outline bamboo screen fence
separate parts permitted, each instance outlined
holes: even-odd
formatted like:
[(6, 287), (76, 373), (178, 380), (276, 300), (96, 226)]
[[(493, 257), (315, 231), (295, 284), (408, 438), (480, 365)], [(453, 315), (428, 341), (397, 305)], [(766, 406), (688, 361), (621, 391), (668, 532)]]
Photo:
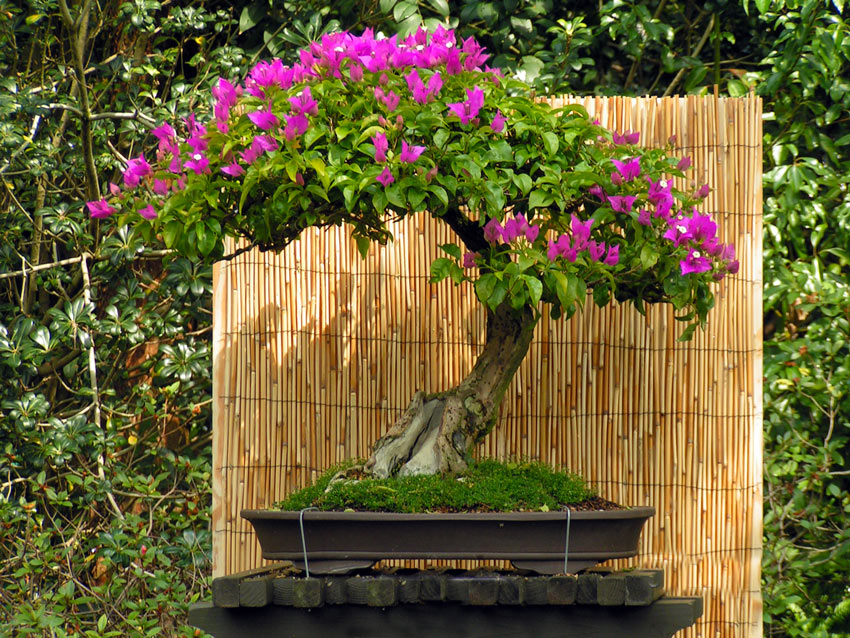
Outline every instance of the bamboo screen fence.
[[(693, 156), (690, 186), (709, 183), (713, 190), (702, 207), (716, 215), (724, 240), (736, 243), (742, 270), (721, 283), (707, 330), (688, 343), (676, 343), (679, 327), (668, 308), (654, 307), (644, 318), (628, 307), (594, 308), (592, 303), (569, 322), (542, 320), (529, 353), (506, 396), (500, 424), (480, 448), (480, 455), (539, 459), (583, 473), (604, 496), (622, 503), (655, 506), (657, 514), (644, 531), (640, 556), (617, 566), (663, 567), (669, 594), (704, 596), (705, 614), (684, 636), (761, 636), (760, 574), (762, 497), (761, 200), (761, 102), (756, 98), (691, 98), (588, 98), (580, 100), (601, 123), (614, 131), (641, 130), (643, 145), (665, 145), (673, 135), (677, 154)], [(370, 445), (406, 406), (415, 390), (436, 391), (461, 379), (483, 341), (484, 317), (469, 286), (428, 285), (428, 266), (451, 232), (422, 215), (394, 227), (395, 241), (362, 260), (344, 229), (309, 233), (280, 254), (249, 253), (216, 267), (214, 286), (213, 572), (217, 576), (261, 565), (259, 547), (250, 528), (238, 515), (242, 508), (267, 508), (333, 463), (368, 453)]]

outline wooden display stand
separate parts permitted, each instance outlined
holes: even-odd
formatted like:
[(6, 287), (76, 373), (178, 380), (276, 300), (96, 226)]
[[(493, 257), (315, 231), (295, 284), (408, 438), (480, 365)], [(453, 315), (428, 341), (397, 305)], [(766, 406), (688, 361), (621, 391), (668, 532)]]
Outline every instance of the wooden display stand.
[(639, 570), (616, 572), (598, 569), (575, 576), (540, 576), (511, 572), (443, 570), (398, 570), (385, 572), (366, 570), (357, 575), (308, 577), (284, 563), (220, 578), (213, 580), (213, 602), (195, 605), (189, 612), (189, 622), (218, 638), (234, 638), (282, 635), (296, 637), (344, 638), (360, 635), (413, 638), (473, 638), (523, 636), (570, 638), (612, 637), (667, 638), (693, 624), (702, 614), (702, 598), (664, 596), (662, 570)]

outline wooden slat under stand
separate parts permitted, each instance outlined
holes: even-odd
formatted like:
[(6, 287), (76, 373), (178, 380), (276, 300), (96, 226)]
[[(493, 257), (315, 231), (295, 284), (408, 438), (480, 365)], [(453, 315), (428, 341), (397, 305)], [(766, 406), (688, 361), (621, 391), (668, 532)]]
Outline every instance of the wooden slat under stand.
[[(708, 329), (686, 345), (675, 342), (680, 328), (668, 308), (655, 307), (643, 318), (629, 307), (589, 308), (568, 322), (540, 321), (532, 348), (507, 394), (500, 425), (478, 451), (481, 456), (522, 456), (568, 467), (585, 475), (604, 496), (625, 504), (656, 506), (658, 513), (645, 527), (640, 557), (613, 566), (664, 570), (669, 595), (704, 597), (705, 614), (684, 636), (760, 636), (761, 486), (762, 447), (761, 244), (761, 102), (756, 98), (725, 99), (692, 97), (679, 98), (579, 98), (602, 124), (616, 131), (641, 130), (643, 145), (663, 146), (673, 136), (678, 155), (692, 155), (695, 167), (682, 187), (709, 183), (713, 190), (702, 207), (716, 215), (724, 241), (735, 242), (741, 262), (741, 272), (722, 281)], [(428, 266), (451, 231), (422, 215), (394, 227), (395, 242), (361, 260), (345, 231), (311, 231), (279, 255), (252, 252), (215, 268), (214, 301), (213, 570), (217, 577), (262, 565), (252, 530), (239, 516), (240, 509), (268, 507), (333, 463), (368, 453), (370, 445), (405, 407), (415, 390), (436, 391), (462, 378), (483, 341), (484, 317), (469, 286), (428, 285)]]

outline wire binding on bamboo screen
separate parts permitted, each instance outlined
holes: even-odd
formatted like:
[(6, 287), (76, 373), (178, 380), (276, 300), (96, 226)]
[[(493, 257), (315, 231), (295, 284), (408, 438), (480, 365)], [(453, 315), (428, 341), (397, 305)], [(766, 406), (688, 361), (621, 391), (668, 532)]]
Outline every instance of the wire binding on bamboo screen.
[[(622, 503), (655, 506), (658, 513), (644, 531), (640, 556), (617, 565), (664, 568), (668, 593), (704, 596), (705, 614), (684, 636), (761, 636), (761, 425), (761, 103), (757, 98), (726, 99), (693, 97), (679, 98), (577, 98), (606, 128), (641, 131), (643, 145), (672, 145), (678, 154), (693, 156), (695, 169), (680, 189), (708, 182), (713, 189), (702, 208), (715, 214), (725, 240), (736, 243), (742, 270), (721, 283), (707, 330), (688, 343), (676, 343), (678, 327), (669, 308), (652, 307), (644, 318), (628, 307), (588, 308), (568, 322), (542, 320), (530, 351), (505, 398), (500, 425), (480, 447), (479, 455), (538, 459), (582, 473), (607, 497)], [(255, 567), (262, 562), (252, 531), (239, 516), (240, 509), (270, 507), (292, 489), (305, 485), (332, 463), (365, 454), (382, 431), (404, 409), (415, 390), (436, 391), (462, 378), (483, 341), (484, 317), (470, 288), (428, 284), (428, 266), (439, 244), (452, 240), (446, 227), (420, 215), (393, 227), (395, 241), (362, 260), (344, 231), (310, 231), (279, 255), (252, 252), (216, 267), (214, 285), (213, 571), (216, 576)]]

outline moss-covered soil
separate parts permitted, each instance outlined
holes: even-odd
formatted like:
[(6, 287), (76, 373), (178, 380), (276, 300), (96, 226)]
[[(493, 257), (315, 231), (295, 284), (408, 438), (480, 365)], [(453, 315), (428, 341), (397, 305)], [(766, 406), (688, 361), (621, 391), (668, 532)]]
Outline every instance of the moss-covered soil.
[(331, 481), (344, 467), (332, 468), (318, 479), (316, 483), (292, 494), (279, 504), (280, 509), (294, 511), (309, 507), (327, 511), (342, 511), (347, 510), (397, 512), (403, 513), (424, 512), (552, 511), (568, 506), (573, 510), (618, 509), (619, 506), (596, 495), (579, 476), (568, 472), (554, 470), (545, 464), (533, 462), (503, 462), (484, 460), (471, 465), (463, 474), (452, 476), (418, 476), (383, 479), (362, 478)]

